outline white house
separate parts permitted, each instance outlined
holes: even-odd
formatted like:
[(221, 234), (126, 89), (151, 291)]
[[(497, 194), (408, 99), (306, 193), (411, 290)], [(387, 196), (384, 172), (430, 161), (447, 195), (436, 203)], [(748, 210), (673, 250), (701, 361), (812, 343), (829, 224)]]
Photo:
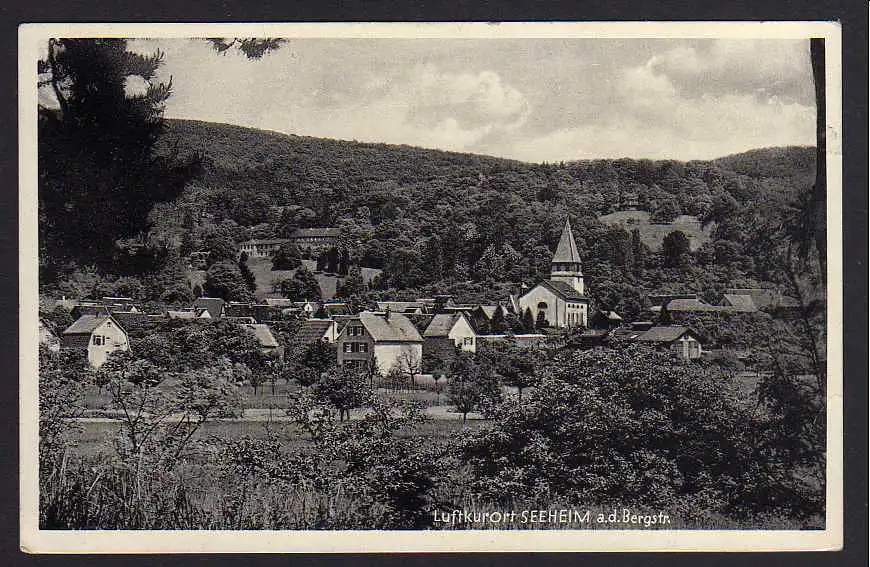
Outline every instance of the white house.
[(584, 295), (584, 281), (582, 271), (582, 264), (569, 222), (567, 219), (551, 264), (551, 279), (540, 282), (518, 298), (521, 317), (529, 309), (536, 321), (546, 321), (549, 326), (558, 328), (575, 327), (586, 327), (588, 322), (589, 298)]
[(477, 335), (467, 316), (463, 312), (457, 313), (441, 313), (434, 316), (423, 333), (425, 343), (424, 348), (428, 349), (431, 345), (435, 350), (440, 343), (445, 341), (452, 351), (454, 346), (469, 352), (476, 352), (476, 343)]
[(687, 360), (700, 358), (702, 353), (702, 345), (698, 336), (692, 329), (682, 326), (657, 326), (649, 329), (643, 333), (637, 336), (634, 340), (656, 344), (668, 349), (673, 352), (676, 357)]
[(367, 368), (374, 360), (380, 373), (386, 374), (392, 368), (397, 366), (407, 371), (412, 368), (416, 372), (420, 372), (424, 339), (410, 320), (401, 314), (388, 312), (378, 313), (364, 311), (355, 316), (349, 317), (337, 338), (337, 363), (342, 366), (353, 366), (362, 369)]
[(89, 363), (94, 368), (98, 368), (104, 364), (109, 354), (118, 350), (129, 351), (129, 341), (127, 333), (111, 315), (83, 315), (62, 333), (62, 348), (75, 349), (86, 349)]

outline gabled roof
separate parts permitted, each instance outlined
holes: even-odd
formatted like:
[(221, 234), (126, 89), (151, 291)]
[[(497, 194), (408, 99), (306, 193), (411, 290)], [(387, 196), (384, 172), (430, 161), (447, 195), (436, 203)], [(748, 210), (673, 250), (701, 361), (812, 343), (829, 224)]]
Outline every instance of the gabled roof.
[(245, 241), (240, 243), (240, 245), (264, 245), (268, 246), (275, 245), (279, 245), (290, 242), (290, 239), (282, 238), (278, 238), (274, 239), (253, 239)]
[(697, 338), (696, 334), (689, 328), (684, 326), (660, 326), (653, 327), (636, 337), (638, 341), (654, 342), (669, 343), (677, 340), (687, 333), (689, 333)]
[(378, 311), (385, 311), (388, 309), (393, 312), (414, 312), (418, 310), (422, 311), (425, 310), (426, 306), (424, 302), (416, 301), (378, 301), (376, 303)]
[(359, 314), (359, 320), (365, 327), (375, 341), (394, 342), (423, 342), (423, 338), (408, 318), (398, 313), (392, 313), (388, 316), (367, 312), (363, 312)]
[(753, 302), (758, 309), (763, 309), (771, 307), (795, 307), (799, 306), (799, 302), (791, 297), (783, 295), (777, 290), (773, 289), (759, 288), (734, 288), (725, 290), (726, 296), (738, 295), (751, 297)]
[(327, 332), (331, 326), (336, 324), (334, 320), (328, 319), (308, 319), (303, 321), (293, 338), (293, 342), (299, 344), (307, 344), (314, 343), (321, 340)]
[(436, 314), (426, 328), (423, 334), (424, 337), (444, 337), (448, 336), (450, 332), (459, 320), (465, 318), (464, 313), (443, 313), (441, 314)]
[(691, 299), (672, 299), (663, 306), (670, 312), (703, 312), (722, 311), (727, 309), (720, 306), (716, 306), (708, 304), (697, 298)]
[(553, 263), (581, 263), (580, 255), (576, 245), (574, 237), (570, 226), (570, 222), (567, 218), (565, 225), (561, 234), (559, 242), (552, 260)]
[(324, 237), (338, 237), (340, 234), (340, 229), (327, 227), (328, 228), (304, 228), (298, 229), (292, 233), (291, 237), (295, 239), (301, 238)]
[(724, 294), (723, 303), (734, 311), (747, 312), (754, 312), (758, 310), (758, 307), (753, 300), (752, 295)]
[(195, 308), (203, 308), (207, 310), (212, 318), (220, 318), (225, 302), (222, 298), (200, 297), (195, 300), (194, 305)]
[(83, 315), (63, 331), (63, 335), (91, 334), (94, 330), (108, 320), (112, 319), (111, 316), (105, 315)]
[(253, 331), (255, 336), (262, 347), (273, 348), (280, 346), (277, 341), (266, 324), (246, 324), (245, 326)]
[(586, 301), (589, 299), (575, 290), (572, 286), (565, 282), (554, 280), (544, 280), (538, 283), (545, 287), (561, 298), (568, 301)]
[(324, 303), (322, 306), (325, 311), (330, 315), (343, 314), (350, 314), (350, 310), (347, 304), (342, 302), (343, 303)]

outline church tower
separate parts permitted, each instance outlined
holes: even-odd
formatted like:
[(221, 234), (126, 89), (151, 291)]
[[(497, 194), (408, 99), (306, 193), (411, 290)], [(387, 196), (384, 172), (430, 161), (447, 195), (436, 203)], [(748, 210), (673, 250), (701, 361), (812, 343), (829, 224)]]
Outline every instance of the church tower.
[(551, 263), (551, 281), (560, 281), (568, 284), (581, 295), (584, 295), (584, 283), (582, 271), (582, 265), (580, 257), (570, 225), (570, 221), (567, 218), (557, 247)]

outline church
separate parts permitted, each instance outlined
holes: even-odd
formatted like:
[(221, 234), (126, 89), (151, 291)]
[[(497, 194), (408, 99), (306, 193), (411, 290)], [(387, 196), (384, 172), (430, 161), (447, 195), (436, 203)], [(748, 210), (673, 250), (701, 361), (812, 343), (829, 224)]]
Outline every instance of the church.
[(549, 280), (541, 281), (517, 299), (522, 314), (529, 308), (536, 321), (546, 320), (548, 326), (557, 328), (576, 327), (586, 327), (588, 322), (589, 299), (584, 293), (584, 283), (581, 260), (571, 228), (570, 223), (567, 219), (551, 263), (551, 275)]

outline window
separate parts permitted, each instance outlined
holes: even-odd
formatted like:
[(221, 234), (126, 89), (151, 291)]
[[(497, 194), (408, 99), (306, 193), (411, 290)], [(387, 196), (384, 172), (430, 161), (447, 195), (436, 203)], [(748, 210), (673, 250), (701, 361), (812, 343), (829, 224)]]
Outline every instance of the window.
[(542, 301), (543, 302), (539, 302), (537, 306), (539, 310), (546, 310), (548, 307), (547, 303)]
[(466, 346), (472, 346), (474, 341), (472, 337), (464, 337), (463, 340), (463, 345)]
[(105, 344), (105, 337), (98, 335), (94, 335), (93, 338), (93, 344), (96, 345), (101, 346)]
[(344, 353), (348, 353), (352, 352), (351, 349), (353, 343), (345, 342), (343, 345), (343, 351)]
[(368, 351), (368, 344), (366, 343), (359, 343), (360, 348), (360, 352), (365, 353), (369, 352)]

